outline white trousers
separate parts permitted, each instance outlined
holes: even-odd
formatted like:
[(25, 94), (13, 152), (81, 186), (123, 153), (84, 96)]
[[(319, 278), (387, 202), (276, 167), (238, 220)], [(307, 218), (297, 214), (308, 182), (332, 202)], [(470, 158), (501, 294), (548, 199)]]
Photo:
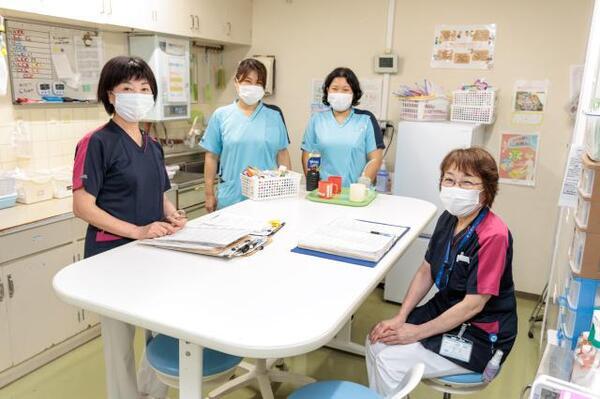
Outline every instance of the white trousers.
[(104, 343), (104, 351), (107, 389), (107, 399), (137, 399), (146, 395), (159, 399), (165, 398), (169, 387), (159, 381), (155, 372), (148, 363), (144, 350), (136, 380), (134, 349), (133, 344), (135, 333), (135, 326), (109, 318), (101, 317), (101, 330)]
[(416, 364), (420, 362), (425, 364), (424, 378), (429, 378), (438, 377), (446, 375), (469, 373), (470, 371), (427, 349), (419, 342), (406, 345), (387, 345), (379, 342), (372, 345), (367, 336), (366, 345), (366, 357), (369, 385), (371, 389), (376, 391), (380, 396), (387, 397), (393, 391), (403, 378), (406, 373)]

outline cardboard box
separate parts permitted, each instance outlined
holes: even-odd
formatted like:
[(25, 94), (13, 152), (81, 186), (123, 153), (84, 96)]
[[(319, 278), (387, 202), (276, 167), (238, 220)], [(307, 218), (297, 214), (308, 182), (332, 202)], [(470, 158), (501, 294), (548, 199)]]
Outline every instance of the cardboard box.
[(583, 197), (594, 202), (600, 202), (600, 162), (593, 162), (586, 153), (582, 157), (582, 170), (578, 187), (580, 192)]
[(576, 223), (575, 231), (569, 254), (569, 259), (572, 273), (579, 277), (593, 279), (600, 279), (600, 234), (590, 232), (580, 226)]

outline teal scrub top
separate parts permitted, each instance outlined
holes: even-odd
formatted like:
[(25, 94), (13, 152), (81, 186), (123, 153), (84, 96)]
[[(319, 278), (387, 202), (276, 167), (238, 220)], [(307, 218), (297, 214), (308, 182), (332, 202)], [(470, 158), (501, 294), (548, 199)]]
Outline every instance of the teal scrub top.
[(320, 179), (325, 180), (330, 176), (342, 176), (342, 186), (347, 187), (352, 183), (357, 182), (367, 162), (367, 154), (377, 149), (385, 148), (382, 133), (378, 123), (373, 114), (369, 111), (352, 108), (350, 114), (342, 124), (337, 122), (331, 110), (316, 113), (312, 115), (303, 137), (302, 150), (309, 152), (319, 152), (321, 157)]
[(219, 156), (219, 173), (220, 181), (217, 191), (217, 208), (219, 209), (232, 205), (245, 199), (241, 192), (241, 186), (240, 175), (247, 166), (253, 166), (263, 170), (277, 168), (277, 153), (287, 148), (289, 143), (289, 138), (282, 112), (278, 107), (260, 102), (256, 109), (250, 116), (246, 116), (238, 106), (236, 102), (219, 108), (212, 114), (200, 144), (206, 150)]

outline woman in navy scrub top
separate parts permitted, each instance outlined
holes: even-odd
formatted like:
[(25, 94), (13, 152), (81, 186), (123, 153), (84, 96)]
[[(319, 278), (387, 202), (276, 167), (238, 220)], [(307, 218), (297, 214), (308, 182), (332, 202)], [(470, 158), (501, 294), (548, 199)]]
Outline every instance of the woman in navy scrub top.
[[(171, 188), (165, 169), (162, 146), (139, 128), (139, 121), (154, 105), (157, 94), (156, 80), (149, 66), (141, 58), (122, 56), (108, 60), (101, 73), (98, 88), (98, 97), (111, 117), (109, 122), (83, 137), (77, 145), (73, 176), (73, 210), (75, 215), (89, 223), (85, 241), (85, 257), (93, 256), (137, 239), (154, 238), (174, 233), (185, 225), (186, 219), (166, 197), (165, 192)], [(101, 324), (104, 341), (107, 382), (107, 398), (112, 399), (131, 399), (145, 394), (158, 398), (166, 397), (167, 387), (157, 380), (144, 358), (140, 370), (140, 393), (136, 381), (133, 347), (135, 327), (126, 323), (102, 317)]]
[[(516, 302), (512, 274), (512, 238), (508, 227), (490, 208), (498, 190), (498, 171), (496, 162), (488, 152), (480, 148), (454, 150), (446, 156), (441, 165), (440, 198), (446, 210), (439, 218), (423, 262), (412, 280), (399, 312), (394, 318), (380, 322), (372, 330), (367, 340), (367, 365), (370, 387), (385, 397), (390, 393), (414, 364), (422, 361), (425, 365), (425, 378), (474, 372), (481, 373), (496, 351), (501, 350), (503, 362), (513, 346), (517, 332)], [(422, 306), (416, 307), (435, 283), (438, 290), (434, 297)]]

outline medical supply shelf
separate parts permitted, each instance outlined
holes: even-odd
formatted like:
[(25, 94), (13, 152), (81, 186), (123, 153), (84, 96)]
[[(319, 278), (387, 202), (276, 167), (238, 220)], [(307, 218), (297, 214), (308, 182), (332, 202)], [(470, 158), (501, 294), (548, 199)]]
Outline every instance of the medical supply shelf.
[(571, 274), (565, 286), (563, 294), (559, 300), (560, 307), (557, 330), (558, 330), (562, 346), (573, 349), (576, 345), (577, 339), (581, 333), (590, 329), (593, 311), (600, 308), (600, 280), (582, 278)]

